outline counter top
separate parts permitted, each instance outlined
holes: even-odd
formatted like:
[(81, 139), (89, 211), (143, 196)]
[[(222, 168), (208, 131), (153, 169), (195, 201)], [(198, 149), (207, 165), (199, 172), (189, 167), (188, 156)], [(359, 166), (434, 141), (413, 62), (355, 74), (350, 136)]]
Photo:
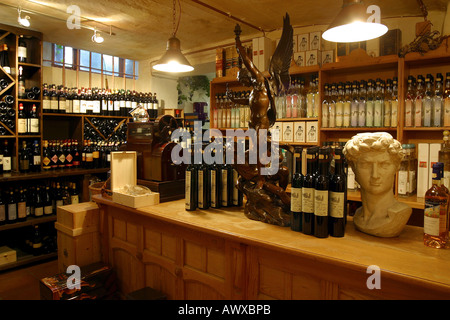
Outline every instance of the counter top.
[(345, 237), (339, 238), (330, 237), (321, 239), (286, 228), (248, 219), (244, 214), (243, 208), (229, 208), (189, 211), (184, 210), (184, 199), (136, 209), (123, 206), (104, 198), (99, 194), (92, 198), (97, 203), (123, 209), (144, 216), (180, 225), (214, 235), (251, 245), (256, 244), (260, 247), (309, 258), (351, 268), (366, 268), (371, 265), (379, 266), (383, 276), (405, 277), (405, 280), (437, 285), (446, 287), (450, 290), (450, 250), (429, 248), (423, 244), (423, 228), (407, 225), (399, 237), (391, 238), (379, 238), (356, 231), (350, 216), (347, 224)]

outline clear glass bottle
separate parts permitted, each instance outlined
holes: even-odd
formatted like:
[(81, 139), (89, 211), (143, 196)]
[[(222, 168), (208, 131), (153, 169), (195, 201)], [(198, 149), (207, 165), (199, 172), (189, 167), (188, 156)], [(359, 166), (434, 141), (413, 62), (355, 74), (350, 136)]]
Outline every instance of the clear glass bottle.
[(310, 82), (309, 83), (309, 87), (306, 94), (307, 110), (307, 118), (311, 118), (314, 117), (314, 109), (315, 105), (314, 96), (314, 76), (311, 76)]
[(374, 97), (375, 99), (374, 92), (374, 80), (370, 79), (369, 79), (367, 83), (367, 89), (366, 110), (366, 122), (365, 126), (368, 127), (373, 127), (374, 123)]
[(339, 128), (343, 126), (343, 121), (344, 101), (344, 87), (343, 83), (339, 83), (338, 86), (338, 93), (336, 103), (336, 120), (335, 122), (337, 127)]
[(403, 157), (401, 161), (400, 168), (398, 174), (398, 184), (397, 189), (398, 195), (404, 197), (409, 196), (409, 189), (410, 191), (409, 183), (410, 185), (409, 176), (410, 153), (410, 149), (408, 144), (403, 144), (402, 147), (404, 154), (403, 152)]
[(351, 102), (351, 116), (350, 126), (353, 127), (358, 127), (359, 109), (359, 84), (356, 80), (352, 83)]
[(329, 84), (325, 84), (324, 87), (324, 99), (322, 102), (322, 128), (328, 128), (329, 126)]
[(425, 92), (423, 100), (423, 126), (426, 127), (431, 127), (432, 121), (432, 111), (433, 107), (432, 107), (434, 96), (433, 88), (434, 80), (433, 76), (431, 74), (427, 74), (427, 75), (425, 79)]
[(398, 125), (398, 78), (394, 77), (392, 81), (392, 92), (390, 104), (391, 110), (391, 127), (397, 127)]
[(447, 129), (443, 133), (443, 143), (442, 143), (438, 158), (439, 162), (443, 163), (443, 180), (445, 187), (450, 188), (450, 133)]
[(410, 180), (409, 188), (410, 186), (409, 194), (412, 195), (416, 193), (417, 185), (417, 165), (416, 148), (415, 144), (409, 144), (410, 153), (409, 170), (409, 182)]
[(374, 106), (374, 127), (382, 127), (383, 119), (383, 105), (384, 97), (382, 93), (381, 83), (381, 79), (378, 78), (376, 81), (375, 93)]
[(415, 93), (414, 89), (415, 79), (413, 76), (408, 76), (407, 85), (407, 89), (405, 99), (405, 127), (412, 127), (413, 125), (414, 113), (414, 107)]
[(314, 91), (313, 89), (314, 97), (314, 108), (313, 117), (317, 118), (319, 114), (320, 106), (321, 102), (319, 88), (319, 79), (317, 74), (315, 75), (314, 84)]
[(351, 93), (351, 84), (350, 82), (346, 82), (345, 86), (345, 90), (343, 108), (343, 127), (350, 127), (351, 105), (351, 100), (352, 102)]
[(292, 91), (291, 95), (292, 113), (292, 117), (294, 118), (298, 118), (299, 116), (299, 105), (298, 100), (299, 102), (298, 96), (298, 92), (299, 80), (295, 78), (294, 77)]
[(445, 88), (443, 98), (444, 98), (444, 102), (443, 121), (443, 125), (446, 127), (450, 126), (450, 72), (446, 72)]
[(422, 75), (418, 75), (417, 78), (417, 83), (415, 96), (414, 105), (414, 127), (422, 127), (423, 125), (423, 109), (424, 87), (424, 79)]
[(365, 127), (366, 123), (366, 109), (367, 91), (366, 86), (367, 88), (367, 82), (364, 80), (362, 80), (359, 85), (359, 90), (358, 111), (358, 127)]
[(331, 86), (329, 102), (329, 120), (328, 124), (330, 128), (332, 128), (336, 127), (336, 109), (337, 91), (337, 87), (336, 83), (333, 83)]
[(384, 105), (383, 112), (383, 123), (385, 127), (391, 127), (391, 110), (392, 90), (392, 80), (387, 78), (386, 82), (386, 86), (383, 107)]
[(441, 127), (443, 122), (442, 115), (443, 117), (443, 77), (441, 73), (438, 73), (436, 76), (435, 88), (434, 95), (432, 103), (432, 126), (437, 127)]

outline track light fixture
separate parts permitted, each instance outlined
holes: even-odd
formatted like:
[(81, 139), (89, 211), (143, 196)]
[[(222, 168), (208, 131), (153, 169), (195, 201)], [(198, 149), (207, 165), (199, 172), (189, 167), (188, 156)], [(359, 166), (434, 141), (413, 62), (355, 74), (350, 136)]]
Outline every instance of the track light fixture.
[(30, 17), (28, 15), (23, 18), (21, 16), (21, 12), (22, 10), (19, 6), (18, 11), (18, 22), (21, 26), (28, 27), (30, 26)]
[(92, 37), (92, 41), (96, 43), (101, 43), (105, 40), (104, 39), (99, 32), (95, 29), (94, 30), (94, 35)]

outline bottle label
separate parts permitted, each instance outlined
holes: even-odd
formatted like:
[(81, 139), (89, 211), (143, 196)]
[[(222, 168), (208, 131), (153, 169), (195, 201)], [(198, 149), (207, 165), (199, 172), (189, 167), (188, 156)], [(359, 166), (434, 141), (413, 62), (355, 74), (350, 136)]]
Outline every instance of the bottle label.
[(6, 216), (5, 207), (6, 209), (5, 205), (1, 205), (0, 208), (0, 222), (5, 221), (6, 221)]
[(25, 58), (27, 58), (27, 49), (28, 48), (19, 46), (18, 49), (18, 57)]
[(408, 180), (408, 172), (406, 171), (399, 171), (398, 174), (398, 194), (401, 195), (406, 195), (408, 191), (409, 191), (407, 186)]
[(441, 214), (441, 210), (445, 210), (445, 206), (437, 205), (434, 203), (429, 203), (425, 202), (424, 219), (424, 233), (433, 236), (439, 236), (441, 232), (445, 231), (446, 223), (446, 212), (443, 214)]
[(70, 164), (72, 163), (73, 158), (71, 154), (70, 153), (66, 156), (65, 160)]
[(351, 103), (351, 125), (352, 127), (356, 127), (358, 126), (359, 110), (359, 103), (355, 101)]
[(339, 102), (340, 103), (336, 103), (336, 119), (335, 124), (336, 122), (336, 127), (342, 127), (343, 121), (343, 103)]
[(54, 99), (50, 100), (50, 109), (53, 110), (58, 110), (58, 100), (52, 100)]
[(228, 171), (226, 170), (222, 170), (222, 204), (223, 206), (227, 206), (228, 204), (228, 187), (227, 189), (228, 183)]
[(204, 204), (203, 189), (203, 172), (204, 171), (200, 170), (198, 172), (198, 206), (201, 208), (203, 208)]
[(210, 182), (211, 188), (211, 206), (215, 207), (216, 205), (217, 207), (216, 198), (216, 172), (215, 170), (211, 170), (210, 172), (211, 182), (210, 180), (211, 184)]
[(108, 101), (108, 110), (109, 112), (113, 112), (114, 110), (114, 105), (113, 101), (109, 100)]
[(17, 219), (16, 204), (16, 203), (12, 204), (8, 204), (8, 220), (13, 221)]
[(80, 113), (80, 100), (76, 99), (74, 100), (73, 101), (73, 113)]
[(22, 118), (19, 118), (18, 121), (18, 133), (26, 133), (27, 131), (27, 120)]
[(423, 126), (428, 127), (432, 126), (431, 125), (431, 118), (432, 100), (430, 99), (425, 99), (425, 100), (423, 103), (424, 112), (423, 117)]
[(314, 214), (318, 216), (328, 216), (328, 190), (315, 190), (314, 193)]
[(71, 204), (78, 204), (79, 202), (79, 196), (77, 195), (71, 195)]
[(330, 103), (329, 106), (329, 127), (332, 128), (336, 127), (336, 121), (335, 123), (336, 113), (336, 105), (334, 103)]
[(302, 188), (296, 188), (292, 187), (291, 190), (291, 211), (294, 212), (302, 212)]
[(384, 106), (384, 126), (386, 127), (390, 127), (391, 125), (391, 106), (390, 101), (385, 101)]
[(365, 126), (366, 118), (366, 104), (364, 101), (360, 101), (358, 107), (358, 125), (359, 127), (363, 127)]
[(392, 100), (391, 103), (391, 127), (397, 127), (398, 123), (398, 101), (396, 100)]
[(30, 131), (29, 129), (30, 133), (39, 133), (39, 119), (34, 118), (30, 118), (32, 119), (29, 119)]
[(87, 109), (87, 101), (85, 100), (80, 100), (80, 113), (85, 114)]
[(450, 97), (449, 97), (444, 100), (444, 126), (450, 126)]
[(405, 103), (405, 126), (407, 127), (411, 127), (412, 125), (412, 118), (413, 114), (412, 111), (412, 100), (406, 100)]
[(190, 207), (191, 189), (191, 171), (186, 171), (185, 188), (185, 209), (189, 209)]
[(367, 101), (366, 104), (366, 125), (367, 127), (371, 127), (373, 126), (374, 116), (374, 105), (373, 101)]
[(120, 102), (118, 101), (114, 101), (114, 111), (118, 111), (116, 112), (120, 111)]
[(51, 161), (48, 157), (44, 157), (43, 162), (42, 160), (44, 167), (49, 167), (50, 161)]
[(98, 159), (100, 156), (100, 155), (99, 151), (94, 151), (92, 154), (94, 159)]
[(53, 213), (53, 209), (52, 205), (48, 205), (50, 206), (44, 206), (44, 213), (45, 215), (49, 215)]
[(19, 202), (17, 205), (17, 215), (19, 219), (27, 218), (26, 217), (26, 202)]
[(93, 162), (93, 153), (86, 153), (86, 162)]
[(349, 102), (344, 102), (343, 107), (343, 127), (349, 127), (350, 125), (351, 107), (351, 103)]
[(303, 212), (312, 213), (314, 213), (314, 192), (315, 192), (314, 188), (304, 188), (306, 187), (302, 188), (302, 206)]
[(93, 112), (96, 113), (100, 113), (101, 109), (100, 111), (100, 102), (99, 100), (95, 100), (93, 103)]
[(63, 200), (56, 200), (56, 207), (63, 206)]
[(417, 98), (415, 101), (414, 120), (414, 125), (417, 127), (421, 127), (422, 125), (422, 100), (421, 98)]
[(382, 125), (382, 102), (378, 100), (374, 102), (374, 126), (377, 127), (381, 127)]
[(3, 170), (6, 171), (10, 171), (11, 169), (11, 157), (5, 157), (4, 155), (3, 160)]
[(329, 198), (329, 204), (330, 216), (336, 218), (343, 218), (344, 216), (344, 209), (346, 204), (345, 199), (345, 193), (343, 192), (336, 192), (330, 191)]
[(62, 153), (59, 157), (60, 162), (63, 163), (65, 162), (65, 155), (63, 154)]
[(441, 123), (442, 111), (443, 100), (439, 97), (435, 97), (434, 101), (433, 102), (433, 126), (440, 127), (441, 127)]

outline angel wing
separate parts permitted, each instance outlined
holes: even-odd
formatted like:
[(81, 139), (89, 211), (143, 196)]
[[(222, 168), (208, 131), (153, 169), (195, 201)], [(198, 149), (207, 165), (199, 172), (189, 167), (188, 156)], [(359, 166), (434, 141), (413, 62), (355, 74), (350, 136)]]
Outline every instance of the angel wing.
[(276, 90), (275, 94), (277, 94), (284, 89), (287, 90), (290, 84), (289, 68), (293, 54), (293, 29), (290, 23), (290, 18), (287, 12), (286, 15), (283, 19), (283, 27), (282, 34), (280, 40), (272, 57), (269, 68), (269, 72), (272, 78), (276, 82), (273, 84), (277, 87), (272, 88)]

